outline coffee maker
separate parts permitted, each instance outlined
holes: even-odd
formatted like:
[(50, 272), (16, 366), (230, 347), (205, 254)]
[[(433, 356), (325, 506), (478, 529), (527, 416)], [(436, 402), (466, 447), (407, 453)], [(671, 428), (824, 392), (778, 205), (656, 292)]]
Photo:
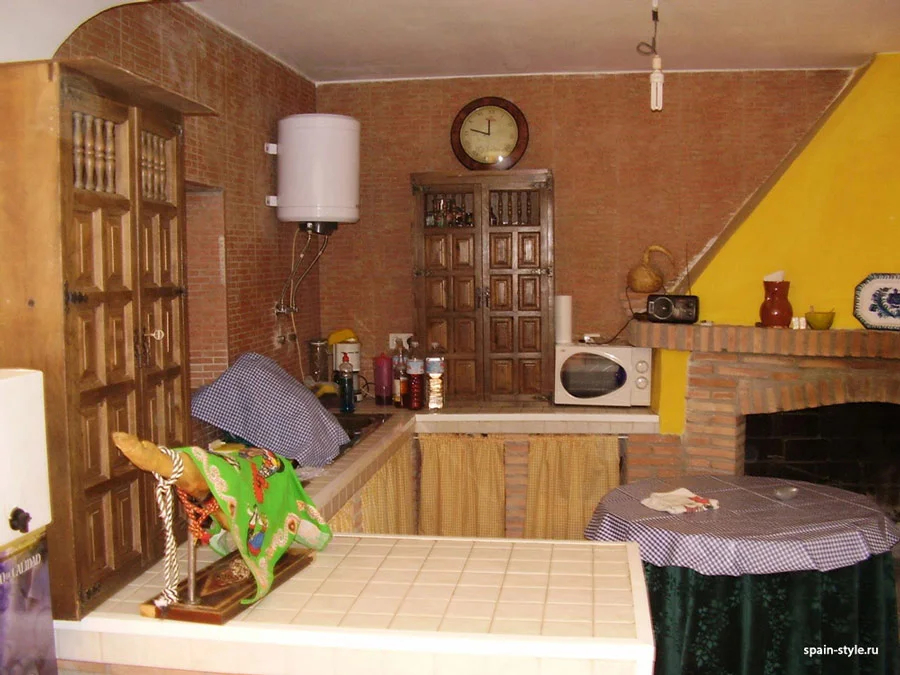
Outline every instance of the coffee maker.
[(343, 359), (344, 354), (347, 354), (353, 371), (353, 384), (354, 396), (357, 401), (362, 400), (362, 394), (360, 384), (360, 344), (357, 338), (348, 338), (342, 341), (334, 343), (333, 348), (333, 379), (337, 382), (338, 369)]

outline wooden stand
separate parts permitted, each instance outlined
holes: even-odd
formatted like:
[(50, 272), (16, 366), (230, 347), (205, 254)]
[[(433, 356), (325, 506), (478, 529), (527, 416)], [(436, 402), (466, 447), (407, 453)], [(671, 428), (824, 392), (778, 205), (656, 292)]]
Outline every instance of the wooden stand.
[[(140, 615), (152, 618), (168, 619), (222, 625), (246, 608), (240, 601), (253, 595), (256, 590), (256, 582), (236, 550), (229, 554), (205, 567), (196, 574), (195, 603), (191, 605), (183, 600), (188, 597), (188, 578), (178, 584), (178, 596), (182, 601), (163, 608), (157, 607), (154, 602), (161, 594), (140, 605)], [(314, 551), (306, 549), (289, 549), (275, 566), (272, 590), (311, 563), (314, 558)]]

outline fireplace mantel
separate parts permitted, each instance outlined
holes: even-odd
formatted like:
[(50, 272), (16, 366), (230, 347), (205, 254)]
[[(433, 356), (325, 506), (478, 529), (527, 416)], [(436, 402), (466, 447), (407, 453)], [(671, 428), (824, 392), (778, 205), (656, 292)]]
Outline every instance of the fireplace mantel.
[(743, 474), (746, 415), (804, 409), (847, 403), (881, 402), (900, 404), (900, 332), (865, 330), (799, 330), (727, 325), (679, 325), (635, 321), (629, 326), (628, 339), (631, 345), (688, 352), (684, 431), (680, 436), (630, 436), (626, 464), (627, 480), (692, 473)]
[(795, 330), (784, 328), (767, 328), (750, 326), (665, 324), (642, 321), (633, 321), (628, 328), (628, 342), (635, 346), (658, 348), (680, 351), (722, 353), (769, 354), (785, 356), (894, 359), (900, 359), (900, 331), (860, 330)]

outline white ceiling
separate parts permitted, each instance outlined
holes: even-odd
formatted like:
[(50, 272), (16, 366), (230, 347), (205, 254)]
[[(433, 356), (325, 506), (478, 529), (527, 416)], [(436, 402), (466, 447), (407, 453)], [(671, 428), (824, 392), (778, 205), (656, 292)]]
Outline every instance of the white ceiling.
[[(650, 70), (650, 58), (636, 52), (636, 43), (652, 38), (651, 0), (189, 0), (190, 6), (316, 82), (549, 73), (626, 72)], [(665, 70), (694, 70), (842, 68), (862, 66), (874, 53), (900, 52), (900, 0), (659, 0), (659, 26), (657, 46)]]

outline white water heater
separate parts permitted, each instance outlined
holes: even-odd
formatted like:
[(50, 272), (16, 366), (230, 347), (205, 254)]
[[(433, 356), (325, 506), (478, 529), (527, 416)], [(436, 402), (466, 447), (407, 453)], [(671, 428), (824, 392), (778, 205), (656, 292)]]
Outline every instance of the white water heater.
[(267, 197), (266, 204), (277, 207), (277, 217), (280, 221), (304, 223), (349, 223), (359, 221), (360, 122), (348, 116), (328, 114), (298, 114), (281, 119), (278, 124), (278, 143), (264, 146), (267, 153), (277, 155), (277, 196)]

